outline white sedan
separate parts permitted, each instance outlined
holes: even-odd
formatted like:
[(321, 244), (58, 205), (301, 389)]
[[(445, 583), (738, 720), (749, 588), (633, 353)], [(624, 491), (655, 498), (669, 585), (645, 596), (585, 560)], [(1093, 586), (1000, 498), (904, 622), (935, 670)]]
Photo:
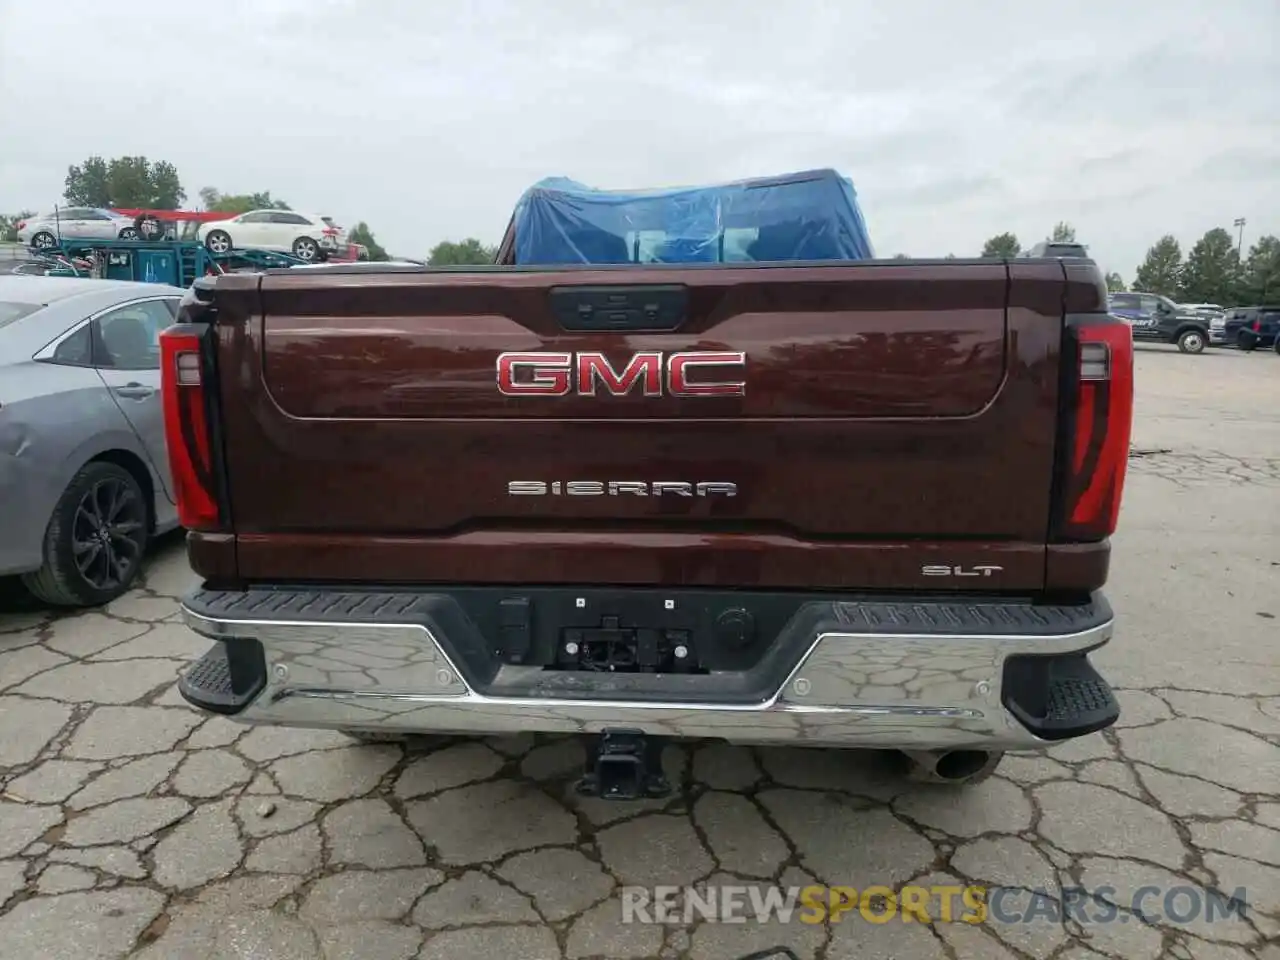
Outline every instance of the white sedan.
[(61, 238), (87, 239), (139, 239), (133, 218), (105, 208), (63, 207), (49, 213), (41, 214), (19, 222), (16, 226), (18, 240), (27, 246), (39, 250), (51, 249), (58, 246)]
[(236, 249), (252, 248), (290, 253), (305, 261), (319, 261), (329, 252), (339, 250), (347, 244), (346, 233), (328, 216), (303, 214), (295, 211), (270, 209), (250, 211), (233, 218), (202, 224), (198, 235), (210, 252), (220, 254)]

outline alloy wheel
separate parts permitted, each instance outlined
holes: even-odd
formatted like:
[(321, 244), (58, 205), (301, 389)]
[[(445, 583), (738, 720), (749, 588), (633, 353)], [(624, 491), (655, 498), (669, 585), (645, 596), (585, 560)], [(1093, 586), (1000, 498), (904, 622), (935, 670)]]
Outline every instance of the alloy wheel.
[(141, 562), (146, 536), (146, 514), (144, 505), (134, 489), (119, 478), (106, 478), (95, 483), (82, 498), (75, 511), (72, 532), (73, 552), (77, 568), (86, 582), (96, 589), (105, 591), (115, 589), (129, 579), (135, 566)]

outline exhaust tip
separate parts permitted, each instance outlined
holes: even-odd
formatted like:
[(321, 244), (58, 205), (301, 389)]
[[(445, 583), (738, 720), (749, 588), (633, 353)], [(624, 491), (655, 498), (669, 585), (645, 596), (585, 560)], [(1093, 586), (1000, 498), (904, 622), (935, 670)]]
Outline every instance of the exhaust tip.
[(990, 777), (1003, 757), (1003, 751), (992, 751), (963, 749), (948, 751), (902, 751), (907, 763), (907, 777), (916, 782), (957, 785), (978, 783)]
[(958, 750), (943, 754), (937, 761), (934, 770), (937, 776), (948, 781), (956, 781), (965, 780), (980, 772), (988, 762), (991, 755), (985, 751), (967, 750)]

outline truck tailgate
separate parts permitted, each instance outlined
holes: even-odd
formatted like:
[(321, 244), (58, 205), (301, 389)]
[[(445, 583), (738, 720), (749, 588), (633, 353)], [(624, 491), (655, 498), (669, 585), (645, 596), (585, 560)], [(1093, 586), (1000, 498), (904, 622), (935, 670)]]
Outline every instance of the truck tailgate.
[[(647, 583), (837, 587), (929, 583), (926, 567), (995, 567), (995, 588), (1034, 588), (1041, 585), (1052, 482), (1064, 277), (1058, 264), (949, 261), (660, 269), (285, 271), (263, 275), (258, 293), (225, 300), (219, 359), (226, 465), (241, 575), (324, 579), (338, 569), (377, 581), (475, 580), (480, 582)], [(742, 359), (674, 374), (672, 356), (709, 351)], [(743, 389), (697, 393), (698, 384), (738, 382)], [(504, 383), (502, 354), (519, 354)]]

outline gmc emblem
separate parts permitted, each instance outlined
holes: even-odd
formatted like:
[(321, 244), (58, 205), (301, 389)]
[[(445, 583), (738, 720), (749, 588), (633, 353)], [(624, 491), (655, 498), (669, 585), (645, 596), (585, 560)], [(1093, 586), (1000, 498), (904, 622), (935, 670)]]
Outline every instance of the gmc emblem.
[(506, 352), (499, 355), (496, 364), (497, 385), (500, 393), (506, 396), (564, 397), (573, 394), (590, 397), (599, 395), (622, 396), (630, 394), (639, 384), (644, 397), (720, 397), (745, 395), (745, 352), (694, 351), (665, 354), (659, 351), (634, 353), (621, 370), (615, 368), (603, 352), (541, 352)]

